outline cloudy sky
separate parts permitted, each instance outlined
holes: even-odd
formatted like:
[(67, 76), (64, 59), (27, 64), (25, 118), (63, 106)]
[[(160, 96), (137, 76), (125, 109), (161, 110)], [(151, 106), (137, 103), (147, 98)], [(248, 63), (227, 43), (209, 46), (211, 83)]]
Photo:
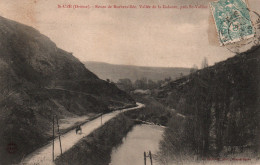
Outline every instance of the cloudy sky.
[[(199, 66), (203, 58), (207, 57), (210, 65), (235, 55), (223, 47), (219, 46), (216, 34), (214, 22), (212, 20), (211, 12), (209, 8), (199, 9), (139, 9), (100, 9), (95, 8), (87, 9), (60, 9), (56, 6), (65, 4), (78, 5), (136, 5), (174, 5), (178, 6), (185, 5), (201, 5), (208, 6), (209, 0), (10, 0), (0, 0), (0, 15), (7, 18), (32, 26), (47, 36), (57, 44), (57, 46), (67, 51), (71, 52), (82, 61), (99, 61), (116, 64), (121, 64), (147, 66), (186, 67), (190, 67), (194, 64)], [(259, 0), (248, 0), (250, 8), (260, 12), (260, 5)]]

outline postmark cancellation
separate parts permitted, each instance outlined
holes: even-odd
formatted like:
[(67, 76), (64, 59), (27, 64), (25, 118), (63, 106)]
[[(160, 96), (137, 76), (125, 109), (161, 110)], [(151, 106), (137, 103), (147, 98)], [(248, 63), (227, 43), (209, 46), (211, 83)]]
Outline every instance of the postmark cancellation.
[(253, 27), (249, 11), (247, 4), (244, 0), (217, 0), (219, 1), (211, 2), (210, 5), (218, 34), (220, 45), (223, 46), (232, 43), (247, 39), (254, 37), (255, 33), (254, 27)]

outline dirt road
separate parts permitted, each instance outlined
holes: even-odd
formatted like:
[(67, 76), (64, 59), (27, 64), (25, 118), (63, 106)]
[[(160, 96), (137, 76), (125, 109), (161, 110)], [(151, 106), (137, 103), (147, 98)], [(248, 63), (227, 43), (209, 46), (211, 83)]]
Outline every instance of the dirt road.
[[(85, 136), (89, 135), (90, 133), (101, 126), (101, 117), (99, 117), (81, 126), (82, 130), (82, 134), (76, 134), (74, 129), (61, 136), (62, 148), (63, 152), (67, 151), (69, 149)], [(29, 155), (21, 162), (21, 164), (28, 165), (50, 165), (54, 164), (52, 161), (52, 141), (50, 141), (47, 145), (41, 148), (40, 148)], [(118, 115), (119, 113), (131, 110), (138, 109), (144, 107), (144, 105), (140, 103), (137, 103), (138, 107), (129, 108), (121, 110), (114, 111), (110, 113), (103, 115), (102, 116), (102, 122), (103, 124)], [(55, 158), (60, 155), (60, 150), (59, 141), (57, 137), (54, 142), (54, 144)]]

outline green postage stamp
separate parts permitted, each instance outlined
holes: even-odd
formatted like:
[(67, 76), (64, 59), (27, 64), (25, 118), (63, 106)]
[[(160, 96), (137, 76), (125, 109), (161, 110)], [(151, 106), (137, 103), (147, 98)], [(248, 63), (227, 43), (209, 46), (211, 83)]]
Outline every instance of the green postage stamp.
[(251, 19), (248, 7), (245, 1), (243, 0), (218, 0), (220, 1), (211, 2), (210, 4), (215, 22), (219, 38), (220, 43), (222, 46), (227, 44), (232, 43), (253, 37), (255, 33), (254, 30), (251, 20)]

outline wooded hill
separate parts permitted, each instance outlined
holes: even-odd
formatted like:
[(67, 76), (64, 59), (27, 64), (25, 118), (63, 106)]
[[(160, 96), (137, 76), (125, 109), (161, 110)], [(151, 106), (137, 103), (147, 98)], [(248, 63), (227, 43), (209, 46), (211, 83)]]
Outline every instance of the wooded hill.
[[(188, 152), (197, 154), (203, 157), (218, 156), (224, 155), (229, 153), (242, 152), (247, 149), (255, 153), (259, 151), (260, 128), (259, 124), (260, 96), (260, 48), (256, 47), (245, 53), (240, 54), (211, 66), (195, 72), (178, 80), (170, 82), (167, 86), (162, 87), (156, 96), (159, 101), (168, 106), (175, 109), (185, 116), (180, 122), (175, 122), (169, 123), (169, 127), (166, 131), (164, 139), (165, 145), (161, 145), (164, 149), (168, 148), (173, 155), (182, 152)], [(166, 143), (167, 141), (172, 143)], [(180, 140), (175, 140), (179, 138)]]
[[(47, 132), (50, 132), (52, 119), (53, 115), (57, 115), (59, 119), (62, 118), (93, 113), (108, 112), (117, 108), (135, 105), (135, 101), (124, 92), (118, 89), (115, 85), (99, 79), (96, 75), (91, 72), (76, 58), (72, 54), (58, 48), (50, 39), (31, 27), (0, 17), (0, 115), (0, 123), (1, 127), (0, 136), (0, 164), (6, 164), (18, 162), (24, 156), (47, 141), (52, 136)], [(7, 148), (9, 144), (15, 144), (17, 149), (14, 153), (9, 153)]]

